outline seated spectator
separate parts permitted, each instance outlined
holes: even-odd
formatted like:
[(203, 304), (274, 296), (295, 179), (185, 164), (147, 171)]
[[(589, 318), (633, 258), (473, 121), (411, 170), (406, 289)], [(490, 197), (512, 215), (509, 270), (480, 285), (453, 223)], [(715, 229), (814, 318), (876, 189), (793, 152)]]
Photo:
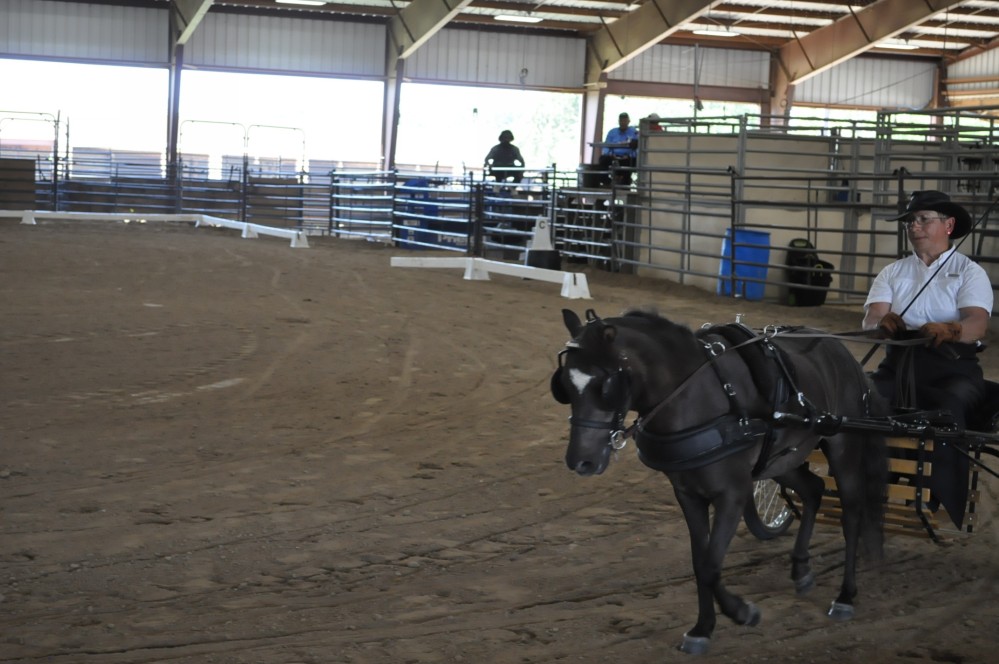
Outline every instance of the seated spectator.
[(518, 147), (512, 144), (514, 136), (510, 130), (503, 130), (498, 138), (499, 143), (490, 150), (484, 161), (484, 167), (487, 174), (493, 176), (499, 183), (510, 179), (515, 183), (521, 182), (525, 163)]
[[(630, 118), (627, 112), (622, 112), (619, 116), (619, 126), (611, 129), (607, 133), (598, 163), (601, 171), (609, 171), (614, 167), (628, 169), (618, 173), (617, 183), (626, 185), (631, 183), (631, 177), (632, 173), (629, 167), (635, 166), (637, 162), (638, 130), (630, 125)], [(610, 185), (610, 176), (603, 177), (602, 185)]]

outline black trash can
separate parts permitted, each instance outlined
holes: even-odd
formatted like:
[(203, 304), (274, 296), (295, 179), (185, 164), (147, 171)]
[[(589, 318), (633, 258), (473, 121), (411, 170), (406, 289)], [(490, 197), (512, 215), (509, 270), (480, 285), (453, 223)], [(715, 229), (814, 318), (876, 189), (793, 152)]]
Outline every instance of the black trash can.
[(528, 250), (526, 254), (526, 264), (531, 267), (541, 268), (555, 270), (561, 270), (561, 259), (558, 250)]
[(788, 290), (787, 304), (791, 306), (819, 306), (824, 305), (835, 265), (819, 258), (811, 242), (803, 238), (796, 238), (789, 243), (786, 262), (788, 282), (810, 287), (806, 288), (790, 286)]

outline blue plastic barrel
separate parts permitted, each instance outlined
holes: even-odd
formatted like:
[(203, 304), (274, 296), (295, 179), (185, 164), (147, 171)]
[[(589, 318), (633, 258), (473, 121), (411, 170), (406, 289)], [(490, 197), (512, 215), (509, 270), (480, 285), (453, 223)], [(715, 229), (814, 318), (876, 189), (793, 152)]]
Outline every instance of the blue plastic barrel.
[(718, 295), (733, 295), (733, 282), (732, 277), (734, 264), (734, 292), (736, 297), (744, 297), (749, 300), (763, 300), (770, 252), (770, 233), (743, 229), (735, 229), (735, 250), (733, 258), (731, 235), (733, 229), (727, 229), (723, 240), (722, 253), (717, 290)]
[[(408, 191), (409, 197), (403, 208), (406, 212), (428, 216), (438, 216), (439, 212), (438, 205), (432, 203), (431, 186), (429, 179), (421, 178), (406, 180), (402, 187), (423, 189), (425, 191)], [(407, 228), (403, 229), (401, 240), (417, 243), (430, 244), (438, 244), (438, 234), (424, 229), (429, 229), (431, 225), (430, 220), (422, 219), (411, 219), (406, 222)], [(429, 248), (419, 244), (414, 244), (410, 248), (418, 249)]]

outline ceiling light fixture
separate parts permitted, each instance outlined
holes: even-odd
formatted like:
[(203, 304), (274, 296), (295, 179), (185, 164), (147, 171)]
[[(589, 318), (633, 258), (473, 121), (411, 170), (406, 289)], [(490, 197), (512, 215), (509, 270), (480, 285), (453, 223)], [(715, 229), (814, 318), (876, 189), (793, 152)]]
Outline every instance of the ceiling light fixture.
[(540, 22), (544, 19), (535, 16), (524, 14), (504, 14), (493, 16), (496, 21), (514, 22), (534, 24)]
[(696, 29), (692, 30), (692, 33), (697, 35), (719, 37), (732, 37), (741, 36), (741, 33), (730, 29), (722, 25), (709, 25), (697, 27)]
[(885, 41), (876, 44), (876, 47), (897, 50), (916, 50), (920, 47), (911, 44), (907, 41), (903, 42)]
[(322, 6), (326, 4), (328, 0), (274, 0), (279, 4), (299, 5), (304, 6)]

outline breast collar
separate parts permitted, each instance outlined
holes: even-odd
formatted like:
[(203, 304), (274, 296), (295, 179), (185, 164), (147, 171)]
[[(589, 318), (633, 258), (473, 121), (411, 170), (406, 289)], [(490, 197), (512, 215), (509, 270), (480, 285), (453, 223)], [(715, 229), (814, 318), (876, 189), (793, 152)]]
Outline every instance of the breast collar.
[(696, 334), (719, 385), (727, 397), (730, 407), (727, 412), (709, 421), (679, 431), (663, 434), (650, 431), (648, 426), (659, 407), (635, 423), (635, 439), (641, 461), (649, 467), (666, 472), (688, 470), (711, 464), (762, 442), (762, 448), (752, 473), (756, 477), (765, 467), (770, 457), (774, 436), (772, 417), (749, 417), (745, 399), (741, 399), (734, 385), (725, 379), (720, 365), (722, 357), (737, 357), (747, 368), (758, 391), (770, 394), (771, 414), (789, 400), (792, 393), (797, 393), (800, 401), (804, 397), (796, 388), (792, 365), (787, 361), (786, 354), (771, 341), (771, 335), (758, 334), (740, 323), (704, 328)]

